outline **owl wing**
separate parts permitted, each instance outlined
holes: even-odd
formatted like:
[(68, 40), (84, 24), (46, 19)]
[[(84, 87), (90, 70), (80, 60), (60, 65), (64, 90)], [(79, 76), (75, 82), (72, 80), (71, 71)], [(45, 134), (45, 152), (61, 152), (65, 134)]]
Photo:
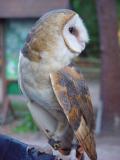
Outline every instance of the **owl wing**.
[(87, 85), (86, 86), (85, 80), (82, 74), (75, 69), (74, 67), (69, 67), (69, 66), (55, 73), (50, 74), (50, 77), (54, 93), (68, 120), (68, 121), (72, 128), (76, 137), (80, 143), (81, 143), (84, 148), (84, 149), (88, 155), (91, 159), (92, 160), (96, 160), (97, 158), (95, 146), (94, 136), (93, 132), (94, 128), (94, 122), (95, 124), (93, 109), (90, 96)]

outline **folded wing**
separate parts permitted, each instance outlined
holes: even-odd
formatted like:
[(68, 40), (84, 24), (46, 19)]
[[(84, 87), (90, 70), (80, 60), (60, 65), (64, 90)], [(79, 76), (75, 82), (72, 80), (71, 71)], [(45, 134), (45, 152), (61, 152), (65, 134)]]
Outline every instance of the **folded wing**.
[(96, 150), (95, 145), (94, 135), (93, 130), (94, 132), (94, 116), (93, 109), (90, 96), (87, 85), (86, 86), (85, 80), (82, 74), (75, 69), (74, 67), (69, 67), (69, 66), (55, 73), (52, 73), (50, 76), (51, 81), (53, 89), (57, 99), (63, 110), (73, 130), (76, 137), (80, 143), (81, 143), (91, 160), (96, 160), (97, 158)]

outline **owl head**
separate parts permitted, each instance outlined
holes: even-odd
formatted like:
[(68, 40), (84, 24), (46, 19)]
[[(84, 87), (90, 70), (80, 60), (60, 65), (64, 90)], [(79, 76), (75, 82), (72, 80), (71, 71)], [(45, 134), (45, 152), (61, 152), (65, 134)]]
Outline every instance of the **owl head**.
[(38, 61), (43, 60), (49, 61), (51, 59), (52, 59), (56, 61), (58, 60), (65, 63), (69, 63), (70, 60), (77, 56), (84, 50), (85, 46), (89, 39), (87, 31), (85, 26), (82, 20), (77, 13), (71, 10), (65, 9), (60, 9), (58, 10), (54, 10), (47, 13), (40, 18), (34, 26), (31, 31), (28, 35), (24, 46), (22, 52), (24, 56), (25, 56), (32, 61), (40, 62)]

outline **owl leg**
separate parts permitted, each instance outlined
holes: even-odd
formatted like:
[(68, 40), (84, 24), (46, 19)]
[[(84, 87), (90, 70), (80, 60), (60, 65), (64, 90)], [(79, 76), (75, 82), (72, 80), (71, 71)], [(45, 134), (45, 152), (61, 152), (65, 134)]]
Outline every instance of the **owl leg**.
[(80, 145), (79, 147), (78, 145), (77, 152), (77, 156), (78, 160), (84, 160), (84, 148)]
[(65, 123), (58, 121), (56, 130), (54, 134), (54, 138), (57, 139), (59, 139), (64, 133), (66, 129), (64, 128), (67, 128), (67, 124), (64, 122)]
[(72, 142), (72, 146), (70, 154), (70, 160), (77, 160), (76, 154), (77, 154), (78, 143), (76, 138), (75, 136)]
[(82, 146), (78, 144), (78, 142), (76, 138), (77, 137), (74, 137), (72, 143), (72, 148), (70, 154), (70, 160), (83, 160), (84, 158), (84, 150)]
[(64, 136), (63, 135), (66, 131), (66, 130), (68, 127), (68, 123), (66, 118), (63, 112), (64, 111), (59, 110), (51, 109), (53, 110), (49, 110), (49, 112), (56, 120), (57, 124), (56, 129), (53, 136), (53, 139), (58, 140), (62, 137), (60, 136)]
[(51, 139), (50, 138), (48, 143), (56, 150), (60, 150), (59, 149), (61, 146), (61, 139), (68, 127), (68, 124), (66, 124), (66, 125), (58, 121), (57, 127)]

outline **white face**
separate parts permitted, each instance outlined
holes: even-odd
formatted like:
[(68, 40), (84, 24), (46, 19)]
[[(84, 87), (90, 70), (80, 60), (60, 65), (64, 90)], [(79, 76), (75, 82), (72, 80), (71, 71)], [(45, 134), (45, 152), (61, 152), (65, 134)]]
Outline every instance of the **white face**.
[(66, 44), (70, 51), (71, 50), (74, 54), (76, 53), (77, 55), (81, 53), (84, 49), (86, 44), (89, 40), (88, 34), (86, 29), (83, 23), (81, 18), (76, 14), (76, 15), (71, 18), (73, 19), (70, 19), (64, 27), (63, 30), (63, 36)]

